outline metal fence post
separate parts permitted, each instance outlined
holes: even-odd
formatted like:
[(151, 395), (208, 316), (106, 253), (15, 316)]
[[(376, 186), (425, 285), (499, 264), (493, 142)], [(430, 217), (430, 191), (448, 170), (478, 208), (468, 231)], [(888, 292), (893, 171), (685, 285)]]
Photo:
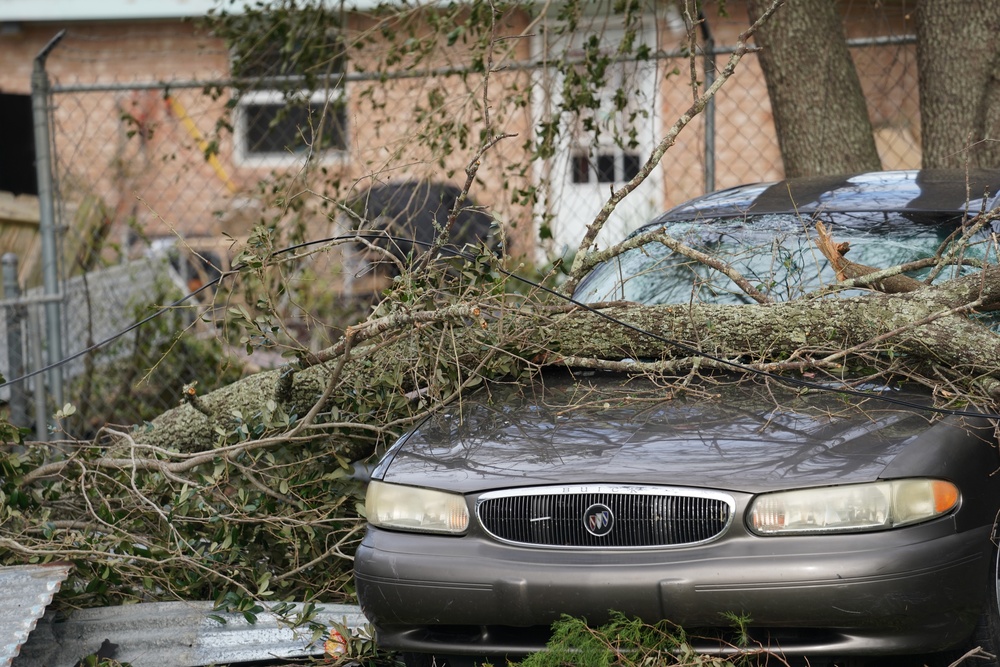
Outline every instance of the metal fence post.
[[(708, 102), (704, 111), (705, 116), (704, 133), (704, 148), (705, 154), (704, 161), (704, 188), (706, 193), (714, 192), (716, 188), (715, 177), (715, 158), (716, 106), (714, 96)], [(704, 43), (704, 86), (707, 91), (715, 83), (715, 46), (714, 41), (710, 36)]]
[[(53, 176), (49, 119), (50, 88), (45, 63), (48, 56), (65, 34), (63, 29), (39, 52), (34, 61), (32, 75), (32, 102), (37, 181), (40, 212), (39, 231), (41, 239), (44, 291), (47, 296), (53, 297), (59, 293), (59, 274), (54, 205)], [(60, 302), (53, 298), (45, 303), (46, 336), (49, 388), (56, 406), (63, 406), (62, 371), (58, 364), (62, 359), (62, 327)]]
[[(709, 99), (703, 112), (704, 120), (704, 193), (714, 192), (716, 188), (715, 143), (716, 125), (716, 109), (715, 96)], [(699, 11), (698, 15), (703, 41), (703, 49), (704, 89), (709, 91), (715, 80), (715, 42), (708, 22), (703, 12)]]
[[(5, 307), (7, 337), (8, 381), (22, 377), (24, 372), (22, 325), (25, 313), (25, 306), (16, 303)], [(12, 253), (5, 253), (2, 257), (2, 271), (3, 295), (6, 300), (15, 301), (21, 297), (18, 281), (18, 257)], [(10, 394), (9, 403), (10, 421), (13, 425), (21, 427), (27, 425), (27, 413), (24, 381), (9, 384)]]
[[(34, 399), (35, 435), (37, 441), (44, 442), (49, 439), (46, 401), (44, 389), (44, 380), (41, 375), (37, 375), (32, 378), (34, 385), (33, 395)], [(28, 332), (29, 340), (36, 341), (41, 341), (41, 317), (38, 308), (30, 308), (28, 312)], [(37, 343), (28, 347), (32, 357), (32, 364), (36, 370), (44, 367), (41, 345)]]

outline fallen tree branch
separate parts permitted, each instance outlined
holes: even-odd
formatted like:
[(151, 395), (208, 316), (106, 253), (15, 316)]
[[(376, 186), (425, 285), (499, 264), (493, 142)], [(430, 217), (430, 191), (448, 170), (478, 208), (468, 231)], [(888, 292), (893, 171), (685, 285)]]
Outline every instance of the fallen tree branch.
[[(546, 364), (573, 357), (617, 361), (629, 359), (667, 360), (702, 355), (726, 359), (737, 358), (750, 365), (780, 361), (807, 349), (819, 359), (840, 352), (905, 355), (912, 364), (937, 363), (951, 371), (955, 382), (966, 387), (969, 378), (1000, 377), (1000, 336), (961, 315), (970, 305), (1000, 298), (1000, 268), (994, 267), (978, 273), (909, 292), (834, 299), (820, 299), (742, 306), (696, 304), (663, 306), (616, 303), (602, 306), (597, 313), (580, 309), (529, 308), (523, 304), (509, 311), (497, 303), (495, 307), (455, 306), (446, 318), (414, 312), (382, 320), (376, 329), (394, 341), (383, 345), (376, 341), (366, 351), (355, 347), (336, 387), (328, 388), (330, 370), (322, 364), (299, 371), (288, 411), (306, 415), (325, 394), (330, 398), (322, 410), (345, 409), (357, 388), (369, 386), (372, 369), (420, 363), (432, 366), (411, 366), (391, 395), (384, 397), (385, 422), (394, 422), (403, 417), (391, 403), (429, 385), (416, 384), (420, 377), (433, 377), (433, 354), (421, 355), (415, 346), (423, 336), (437, 348), (442, 326), (454, 327), (453, 353), (447, 364), (458, 364), (467, 375), (496, 373), (495, 367), (480, 367), (487, 349), (504, 353), (496, 358), (513, 374), (535, 361)], [(170, 450), (211, 450), (217, 436), (210, 418), (188, 406), (180, 406), (153, 420), (152, 429), (136, 436), (140, 442)], [(266, 371), (202, 397), (202, 405), (213, 415), (228, 415), (235, 409), (251, 416), (272, 396), (278, 373)], [(349, 438), (340, 444), (343, 456), (356, 460), (369, 454), (372, 444), (348, 446)], [(321, 354), (324, 359), (336, 359), (335, 350), (345, 350), (343, 343)], [(336, 433), (336, 429), (316, 424), (317, 432)], [(374, 329), (367, 329), (365, 335), (374, 339)], [(982, 381), (969, 390), (981, 391)], [(414, 329), (410, 323), (427, 323)]]
[[(818, 235), (816, 242), (818, 248), (831, 264), (836, 273), (838, 281), (843, 281), (879, 273), (879, 269), (851, 262), (845, 256), (850, 249), (849, 243), (836, 243), (822, 222), (816, 222), (816, 228)], [(911, 292), (924, 286), (923, 282), (904, 275), (892, 275), (869, 283), (876, 289), (886, 293), (900, 293)]]

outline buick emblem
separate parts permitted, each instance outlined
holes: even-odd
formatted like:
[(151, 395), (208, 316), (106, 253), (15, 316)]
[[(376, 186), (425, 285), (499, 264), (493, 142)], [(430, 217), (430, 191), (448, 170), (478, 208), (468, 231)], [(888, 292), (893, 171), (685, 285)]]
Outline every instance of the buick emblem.
[(598, 537), (602, 537), (608, 535), (612, 530), (614, 523), (614, 516), (610, 508), (603, 504), (598, 503), (590, 506), (585, 512), (583, 516), (583, 521), (585, 529), (591, 534)]

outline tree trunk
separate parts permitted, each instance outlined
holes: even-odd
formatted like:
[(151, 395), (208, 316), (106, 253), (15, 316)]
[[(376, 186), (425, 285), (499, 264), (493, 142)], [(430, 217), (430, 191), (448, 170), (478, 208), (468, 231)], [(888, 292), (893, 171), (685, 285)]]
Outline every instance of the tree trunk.
[(921, 0), (917, 6), (918, 56), (923, 167), (930, 168), (1000, 167), (1000, 16), (1000, 3), (995, 0)]
[[(841, 174), (881, 169), (866, 105), (856, 70), (846, 45), (836, 3), (825, 0), (795, 0), (782, 6), (768, 22), (760, 28), (755, 38), (761, 48), (760, 57), (771, 104), (786, 177)], [(752, 22), (768, 3), (763, 0), (750, 0), (747, 6)]]

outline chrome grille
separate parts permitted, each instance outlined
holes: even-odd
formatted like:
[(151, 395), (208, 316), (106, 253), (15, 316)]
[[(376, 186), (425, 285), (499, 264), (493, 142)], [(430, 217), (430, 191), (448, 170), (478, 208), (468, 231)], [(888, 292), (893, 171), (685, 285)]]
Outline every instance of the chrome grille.
[[(480, 523), (492, 536), (504, 541), (533, 545), (557, 547), (654, 547), (688, 545), (710, 540), (720, 535), (730, 523), (735, 505), (729, 496), (717, 492), (669, 487), (566, 486), (535, 488), (487, 493), (480, 497), (476, 509)], [(598, 533), (607, 530), (606, 522), (613, 524), (606, 534), (595, 534), (588, 512), (597, 517)]]

